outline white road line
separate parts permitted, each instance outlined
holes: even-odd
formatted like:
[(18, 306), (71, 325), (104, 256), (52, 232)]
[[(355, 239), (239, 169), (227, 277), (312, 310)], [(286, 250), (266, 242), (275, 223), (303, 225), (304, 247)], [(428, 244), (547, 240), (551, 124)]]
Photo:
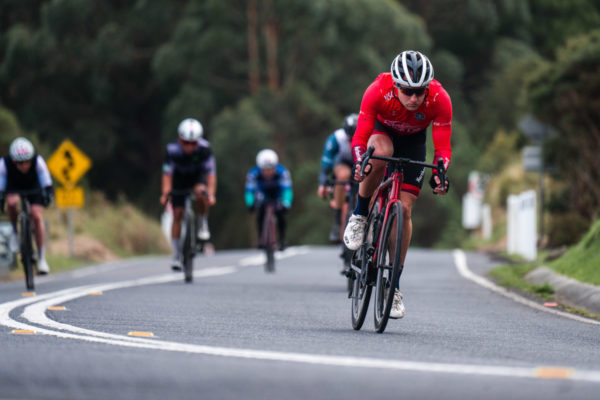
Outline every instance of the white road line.
[(550, 308), (545, 307), (535, 302), (513, 293), (502, 287), (498, 286), (492, 282), (472, 272), (468, 267), (465, 253), (461, 249), (456, 249), (453, 251), (454, 261), (457, 269), (461, 276), (474, 282), (481, 286), (500, 294), (517, 302), (538, 310), (550, 313), (581, 322), (597, 325), (600, 325), (600, 321), (596, 321), (573, 314)]
[[(125, 336), (89, 330), (50, 320), (46, 315), (46, 307), (85, 296), (91, 291), (107, 291), (136, 286), (162, 283), (181, 279), (179, 275), (170, 274), (100, 285), (91, 285), (68, 289), (31, 298), (21, 299), (6, 303), (0, 304), (0, 324), (16, 329), (29, 329), (41, 334), (64, 338), (135, 348), (191, 353), (203, 355), (298, 363), (328, 366), (353, 367), (457, 374), (487, 376), (498, 376), (520, 378), (539, 378), (539, 368), (515, 367), (487, 365), (476, 365), (441, 363), (432, 363), (357, 357), (337, 356), (216, 347), (181, 343)], [(570, 370), (569, 379), (600, 383), (600, 371)], [(195, 272), (197, 278), (221, 275), (237, 271), (235, 267), (215, 267)], [(17, 321), (10, 318), (11, 311), (21, 306), (26, 306), (23, 316), (36, 326)]]

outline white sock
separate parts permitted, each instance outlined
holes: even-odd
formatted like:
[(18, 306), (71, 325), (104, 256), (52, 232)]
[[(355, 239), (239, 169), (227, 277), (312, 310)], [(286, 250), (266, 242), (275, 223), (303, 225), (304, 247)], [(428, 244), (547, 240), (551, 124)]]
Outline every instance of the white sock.
[(41, 260), (45, 259), (45, 246), (40, 246), (38, 249), (38, 256), (39, 260)]
[(174, 259), (178, 259), (179, 257), (179, 243), (180, 239), (178, 238), (172, 238), (171, 241), (172, 248), (174, 257)]

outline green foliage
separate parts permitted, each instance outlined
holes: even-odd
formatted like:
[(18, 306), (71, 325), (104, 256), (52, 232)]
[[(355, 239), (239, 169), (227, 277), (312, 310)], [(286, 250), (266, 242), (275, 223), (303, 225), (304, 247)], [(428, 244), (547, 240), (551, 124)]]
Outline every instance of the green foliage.
[(600, 270), (598, 266), (600, 262), (600, 220), (597, 219), (580, 242), (561, 257), (549, 265), (549, 267), (562, 274), (569, 276), (582, 282), (586, 282), (600, 286)]
[(518, 265), (506, 265), (495, 268), (489, 274), (499, 285), (517, 290), (534, 294), (543, 299), (548, 300), (553, 300), (554, 289), (549, 284), (539, 285), (534, 285), (527, 282), (524, 277), (535, 268), (535, 265), (529, 264), (522, 264)]
[[(290, 240), (302, 243), (324, 240), (330, 219), (327, 206), (314, 195), (323, 140), (339, 125), (343, 115), (358, 111), (363, 92), (378, 74), (388, 70), (392, 57), (405, 48), (419, 49), (432, 57), (437, 77), (451, 95), (454, 109), (453, 133), (452, 192), (442, 200), (424, 194), (416, 206), (429, 211), (415, 214), (415, 240), (420, 244), (443, 243), (450, 246), (462, 234), (457, 221), (468, 172), (478, 166), (478, 154), (487, 154), (479, 167), (497, 172), (523, 143), (520, 137), (512, 146), (500, 132), (515, 132), (518, 118), (532, 107), (540, 118), (557, 126), (561, 134), (546, 145), (545, 152), (565, 176), (585, 170), (574, 183), (574, 208), (590, 219), (600, 196), (593, 183), (599, 179), (586, 152), (594, 153), (598, 121), (598, 34), (589, 30), (598, 26), (598, 5), (592, 0), (559, 1), (553, 0), (402, 0), (249, 0), (140, 0), (132, 2), (77, 0), (7, 0), (0, 2), (0, 102), (16, 119), (0, 108), (0, 149), (19, 133), (30, 137), (45, 157), (66, 137), (75, 142), (94, 162), (85, 182), (105, 192), (113, 201), (123, 194), (145, 209), (157, 214), (161, 164), (165, 143), (175, 139), (177, 124), (186, 116), (200, 119), (216, 154), (219, 171), (218, 205), (212, 212), (213, 233), (220, 246), (245, 246), (252, 240), (251, 218), (243, 209), (242, 194), (245, 175), (259, 148), (274, 147), (292, 172), (296, 197), (290, 217)], [(537, 48), (547, 58), (571, 36), (588, 33), (569, 42), (553, 62), (540, 58)], [(256, 54), (249, 50), (251, 38), (256, 40)], [(250, 24), (250, 15), (256, 15), (256, 25)]]
[(600, 78), (597, 72), (600, 68), (600, 30), (595, 30), (588, 34), (570, 39), (565, 46), (559, 49), (555, 61), (539, 64), (527, 83), (525, 97), (541, 120), (551, 124), (558, 129), (557, 136), (548, 143), (547, 149), (554, 158), (549, 161), (556, 164), (563, 177), (568, 177), (573, 210), (592, 221), (600, 206), (600, 189), (596, 183), (600, 181), (600, 162), (597, 156), (600, 146), (600, 102), (597, 95), (600, 91)]
[(478, 163), (478, 170), (488, 173), (495, 173), (500, 172), (504, 168), (520, 158), (519, 145), (520, 136), (516, 131), (508, 132), (501, 130), (496, 133), (496, 134), (486, 148)]

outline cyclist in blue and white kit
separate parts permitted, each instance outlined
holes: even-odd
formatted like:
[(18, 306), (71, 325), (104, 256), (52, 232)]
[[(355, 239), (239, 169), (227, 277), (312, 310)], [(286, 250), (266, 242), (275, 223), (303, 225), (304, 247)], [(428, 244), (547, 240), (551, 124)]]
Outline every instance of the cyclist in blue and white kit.
[[(350, 114), (344, 118), (343, 128), (338, 129), (329, 135), (325, 143), (323, 155), (321, 161), (321, 169), (319, 175), (319, 179), (318, 196), (325, 199), (329, 194), (329, 188), (326, 184), (328, 179), (332, 172), (336, 181), (349, 181), (351, 177), (351, 170), (353, 163), (353, 158), (351, 153), (350, 144), (357, 125), (358, 114)], [(345, 220), (344, 206), (346, 197), (346, 188), (342, 185), (334, 185), (333, 198), (330, 205), (334, 212), (334, 222), (328, 239), (332, 242), (337, 242), (341, 241), (341, 222)]]
[(38, 257), (37, 269), (39, 274), (48, 274), (50, 269), (45, 257), (45, 228), (42, 215), (43, 207), (47, 207), (53, 196), (52, 180), (47, 166), (42, 156), (36, 154), (32, 144), (27, 138), (19, 137), (11, 143), (8, 156), (0, 158), (0, 210), (4, 210), (4, 204), (6, 200), (7, 210), (13, 229), (9, 244), (10, 250), (15, 253), (18, 249), (17, 230), (17, 222), (19, 199), (19, 194), (9, 192), (14, 191), (32, 191), (39, 189), (40, 193), (26, 196), (31, 204), (31, 216)]
[(291, 176), (288, 170), (279, 162), (277, 154), (272, 149), (264, 149), (259, 152), (256, 159), (256, 166), (251, 169), (247, 174), (245, 187), (245, 202), (250, 211), (257, 209), (257, 218), (258, 236), (260, 236), (265, 210), (265, 204), (274, 202), (277, 221), (279, 244), (280, 251), (285, 248), (285, 240), (286, 222), (285, 218), (287, 210), (291, 208), (293, 197), (292, 183)]
[[(192, 190), (197, 201), (198, 229), (197, 236), (199, 240), (205, 241), (210, 239), (207, 217), (209, 208), (216, 204), (216, 188), (217, 184), (215, 160), (208, 141), (202, 137), (203, 133), (202, 125), (195, 119), (189, 118), (182, 121), (178, 127), (178, 141), (167, 145), (165, 159), (163, 165), (161, 205), (166, 206), (171, 190), (177, 191)], [(178, 194), (171, 194), (170, 199), (173, 209), (173, 221), (171, 231), (171, 242), (173, 253), (172, 270), (182, 270), (179, 251), (179, 244), (181, 233), (181, 222), (183, 217), (186, 195)]]

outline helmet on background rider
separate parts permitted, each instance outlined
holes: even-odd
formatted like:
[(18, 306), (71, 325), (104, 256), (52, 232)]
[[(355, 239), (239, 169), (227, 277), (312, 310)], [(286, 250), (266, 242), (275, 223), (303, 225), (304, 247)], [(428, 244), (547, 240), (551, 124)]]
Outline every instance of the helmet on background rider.
[(35, 153), (33, 145), (27, 138), (19, 137), (14, 140), (11, 144), (9, 149), (9, 153), (10, 157), (13, 161), (18, 162), (29, 161), (34, 157)]
[(201, 124), (198, 120), (191, 118), (187, 118), (180, 122), (178, 128), (178, 132), (179, 138), (185, 141), (195, 141), (202, 137), (203, 133), (203, 128)]
[(344, 120), (343, 128), (345, 131), (348, 137), (348, 139), (351, 139), (355, 132), (357, 126), (358, 116), (355, 112), (346, 116)]
[(434, 78), (434, 72), (433, 67), (429, 59), (419, 51), (407, 50), (396, 56), (391, 65), (391, 75), (394, 81), (397, 86), (416, 88), (426, 87)]
[(278, 157), (274, 150), (268, 149), (263, 149), (257, 154), (256, 161), (257, 166), (262, 169), (265, 168), (270, 168), (275, 167), (278, 163)]

